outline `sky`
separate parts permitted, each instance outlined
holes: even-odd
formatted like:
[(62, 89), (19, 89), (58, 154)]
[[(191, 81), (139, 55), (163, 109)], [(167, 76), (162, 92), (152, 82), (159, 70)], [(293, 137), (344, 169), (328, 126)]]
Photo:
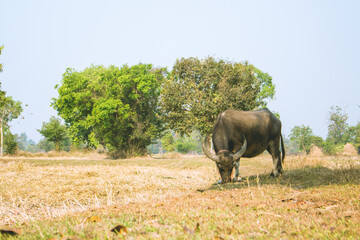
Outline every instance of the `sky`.
[(12, 133), (20, 134), (24, 132), (37, 143), (42, 137), (37, 130), (41, 128), (43, 122), (48, 122), (51, 116), (57, 116), (57, 112), (51, 107), (52, 99), (58, 96), (55, 85), (61, 84), (62, 75), (68, 67), (81, 71), (92, 64), (103, 66), (146, 63), (171, 69), (177, 59), (192, 57), (204, 58), (210, 56), (237, 62), (246, 61), (272, 76), (276, 89), (275, 99), (268, 104), (269, 109), (279, 113), (283, 126), (283, 135), (288, 136), (293, 127), (299, 125), (310, 126), (314, 134), (326, 138), (329, 115), (331, 106), (339, 106), (349, 115), (348, 124), (355, 125), (360, 119), (360, 1), (343, 0), (287, 1), (254, 0), (250, 1), (236, 0), (215, 1), (211, 0), (124, 1), (120, 0), (64, 0), (60, 1), (22, 0), (12, 1), (0, 0), (0, 45), (4, 46), (0, 59), (4, 66), (0, 78), (2, 89), (15, 99), (21, 101), (24, 107), (23, 118), (15, 120), (10, 124)]

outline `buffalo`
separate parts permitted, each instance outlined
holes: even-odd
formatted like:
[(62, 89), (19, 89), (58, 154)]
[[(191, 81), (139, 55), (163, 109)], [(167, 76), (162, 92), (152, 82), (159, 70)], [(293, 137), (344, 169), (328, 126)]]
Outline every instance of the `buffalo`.
[[(285, 156), (285, 150), (281, 133), (281, 122), (276, 116), (267, 109), (260, 109), (262, 110), (248, 111), (227, 110), (220, 114), (214, 126), (212, 134), (212, 138), (215, 154), (209, 150), (207, 144), (210, 140), (207, 135), (203, 143), (203, 151), (206, 156), (215, 162), (221, 176), (221, 180), (217, 183), (226, 183), (232, 181), (231, 176), (234, 167), (235, 169), (235, 177), (233, 181), (241, 180), (239, 171), (240, 157), (252, 158), (262, 153), (266, 150), (271, 154), (273, 161), (273, 169), (270, 176), (279, 176), (282, 172), (282, 166)], [(281, 151), (280, 150), (280, 141), (281, 143)]]

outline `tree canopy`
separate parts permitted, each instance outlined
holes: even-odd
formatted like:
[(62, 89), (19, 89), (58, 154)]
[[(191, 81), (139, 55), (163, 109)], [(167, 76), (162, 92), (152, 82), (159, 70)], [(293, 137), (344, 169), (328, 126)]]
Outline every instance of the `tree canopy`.
[(348, 133), (349, 127), (348, 123), (347, 122), (348, 118), (348, 114), (342, 111), (342, 109), (338, 106), (334, 107), (332, 105), (329, 115), (328, 135), (328, 139), (336, 145), (341, 144), (345, 144), (350, 141), (350, 137)]
[(90, 146), (97, 146), (101, 145), (107, 148), (111, 155), (116, 158), (123, 157), (130, 155), (143, 155), (146, 151), (146, 146), (150, 144), (152, 140), (158, 138), (163, 130), (159, 114), (158, 103), (161, 83), (163, 82), (165, 69), (154, 69), (151, 64), (139, 64), (130, 67), (126, 65), (121, 67), (111, 66), (107, 68), (102, 66), (92, 66), (81, 72), (76, 71), (73, 69), (68, 69), (63, 75), (61, 86), (55, 86), (59, 94), (58, 98), (53, 100), (53, 106), (65, 121), (69, 128), (70, 134), (75, 142), (84, 142)]
[(295, 127), (291, 129), (290, 138), (290, 140), (295, 142), (299, 147), (299, 150), (308, 153), (310, 152), (311, 144), (313, 143), (314, 137), (312, 129), (308, 126), (303, 125), (301, 126), (295, 126)]
[(61, 123), (61, 119), (52, 116), (49, 121), (50, 122), (43, 122), (42, 127), (39, 131), (47, 140), (54, 143), (56, 151), (60, 151), (61, 145), (61, 144), (65, 139), (67, 136), (67, 131), (66, 126)]
[(164, 114), (163, 119), (167, 123), (168, 127), (178, 133), (189, 135), (194, 129), (198, 130), (201, 134), (205, 135), (210, 133), (218, 114), (228, 109), (245, 110), (251, 110), (261, 107), (266, 107), (266, 101), (273, 98), (275, 91), (271, 76), (263, 72), (246, 62), (242, 63), (223, 60), (217, 60), (211, 57), (208, 57), (202, 60), (195, 58), (183, 58), (176, 61), (172, 71), (167, 77), (162, 89), (161, 102), (161, 108)]
[[(14, 119), (18, 118), (23, 110), (22, 106), (20, 101), (12, 100), (14, 99), (10, 96), (6, 96), (6, 93), (0, 89), (0, 143), (1, 141), (0, 148), (0, 154), (2, 157), (3, 151), (3, 137), (4, 139), (3, 132), (3, 128), (6, 127), (7, 131), (7, 136), (12, 136), (9, 129), (8, 124), (10, 122)], [(10, 148), (14, 149), (14, 146)]]

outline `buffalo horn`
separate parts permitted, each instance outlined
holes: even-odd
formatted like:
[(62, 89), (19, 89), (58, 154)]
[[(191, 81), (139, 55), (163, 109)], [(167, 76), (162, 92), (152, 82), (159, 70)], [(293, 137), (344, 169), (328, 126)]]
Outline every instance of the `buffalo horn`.
[(233, 161), (237, 161), (245, 152), (247, 147), (247, 143), (246, 138), (244, 138), (244, 142), (242, 148), (237, 152), (233, 155)]
[(202, 149), (205, 155), (210, 159), (216, 162), (219, 162), (219, 158), (218, 156), (214, 154), (209, 151), (206, 145), (207, 145), (206, 143), (208, 140), (208, 136), (207, 136), (204, 141), (202, 145)]

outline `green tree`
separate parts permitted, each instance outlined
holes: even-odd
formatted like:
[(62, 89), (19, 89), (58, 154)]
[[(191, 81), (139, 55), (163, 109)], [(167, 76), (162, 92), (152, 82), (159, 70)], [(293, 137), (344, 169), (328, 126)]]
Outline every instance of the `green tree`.
[(333, 141), (332, 141), (328, 138), (327, 138), (324, 143), (323, 148), (324, 152), (329, 155), (333, 155), (336, 154), (337, 149), (335, 148), (337, 147)]
[(204, 135), (211, 133), (212, 128), (218, 114), (228, 109), (249, 110), (266, 106), (266, 101), (273, 98), (275, 90), (271, 77), (267, 74), (262, 72), (246, 62), (244, 63), (231, 62), (223, 60), (217, 60), (211, 57), (208, 57), (202, 60), (195, 58), (181, 59), (176, 61), (172, 71), (168, 76), (162, 88), (161, 103), (161, 108), (164, 114), (162, 119), (167, 123), (169, 128), (182, 135), (188, 135), (195, 129)]
[(345, 144), (349, 142), (350, 141), (350, 137), (348, 134), (348, 129), (349, 127), (347, 122), (348, 118), (348, 114), (342, 111), (342, 109), (338, 106), (334, 107), (332, 105), (329, 115), (328, 136), (328, 140), (336, 145)]
[(32, 152), (36, 148), (31, 145), (36, 145), (36, 144), (33, 140), (28, 138), (25, 132), (24, 132), (19, 135), (20, 136), (16, 135), (17, 143), (19, 150), (26, 151), (28, 151), (28, 147), (31, 146)]
[(3, 156), (3, 140), (4, 142), (3, 129), (4, 127), (8, 127), (8, 123), (12, 121), (14, 119), (18, 118), (23, 110), (22, 105), (21, 107), (21, 102), (13, 100), (11, 96), (6, 96), (5, 92), (0, 90), (0, 130), (1, 144), (0, 155)]
[(166, 133), (161, 139), (161, 145), (162, 145), (164, 150), (168, 152), (170, 152), (174, 151), (176, 147), (175, 140), (173, 136), (173, 133), (170, 131)]
[(322, 137), (318, 136), (313, 136), (312, 140), (312, 144), (313, 144), (321, 148), (325, 147), (324, 146), (324, 141)]
[(178, 138), (175, 144), (176, 146), (176, 150), (181, 153), (185, 154), (190, 152), (191, 151), (195, 151), (197, 147), (197, 143), (196, 142), (193, 138), (189, 137), (187, 137), (183, 136), (183, 137)]
[(296, 154), (300, 152), (298, 144), (296, 142), (292, 141), (288, 138), (284, 136), (284, 139), (283, 139), (286, 151), (286, 154), (291, 155)]
[(50, 122), (43, 122), (42, 127), (43, 128), (36, 130), (38, 131), (49, 141), (54, 143), (55, 147), (55, 151), (60, 151), (61, 147), (61, 143), (64, 141), (67, 136), (67, 131), (66, 126), (62, 124), (60, 119), (53, 116), (52, 116), (49, 121)]
[(39, 150), (42, 151), (47, 152), (51, 151), (55, 149), (54, 143), (49, 141), (45, 138), (41, 140), (40, 140), (38, 144), (37, 145)]
[(291, 141), (293, 141), (299, 146), (299, 150), (308, 153), (310, 152), (311, 145), (313, 142), (314, 136), (312, 130), (309, 126), (305, 126), (304, 125), (300, 126), (295, 126), (295, 127), (291, 129), (291, 132), (289, 136)]
[[(21, 102), (13, 100), (11, 96), (6, 96), (6, 92), (1, 90), (1, 81), (0, 84), (0, 154), (1, 158), (3, 155), (4, 133), (4, 128), (8, 128), (8, 124), (10, 122), (14, 119), (18, 118), (23, 110), (22, 105), (21, 107)], [(4, 71), (3, 70), (3, 66), (4, 65), (0, 64), (0, 72)], [(0, 45), (0, 56), (4, 47)], [(10, 132), (10, 130), (8, 129), (9, 133), (7, 134), (13, 136)]]
[(53, 101), (53, 106), (69, 127), (70, 135), (75, 142), (84, 142), (91, 146), (104, 146), (114, 158), (122, 158), (133, 155), (142, 155), (146, 153), (146, 146), (150, 144), (153, 140), (159, 138), (163, 130), (158, 104), (161, 84), (164, 78), (165, 69), (153, 69), (151, 64), (140, 64), (130, 67), (126, 65), (120, 68), (113, 65), (107, 68), (100, 66), (91, 66), (80, 73), (70, 68), (64, 73), (61, 86), (57, 86), (59, 97)]
[(18, 145), (16, 139), (16, 135), (13, 135), (8, 127), (6, 127), (2, 130), (4, 130), (4, 152), (8, 154), (15, 154), (18, 149)]
[(348, 130), (348, 134), (350, 138), (351, 143), (354, 145), (358, 152), (359, 154), (360, 152), (360, 121), (354, 126), (350, 126)]
[(29, 143), (29, 144), (26, 149), (27, 152), (35, 153), (40, 151), (40, 150), (37, 144), (33, 143)]

